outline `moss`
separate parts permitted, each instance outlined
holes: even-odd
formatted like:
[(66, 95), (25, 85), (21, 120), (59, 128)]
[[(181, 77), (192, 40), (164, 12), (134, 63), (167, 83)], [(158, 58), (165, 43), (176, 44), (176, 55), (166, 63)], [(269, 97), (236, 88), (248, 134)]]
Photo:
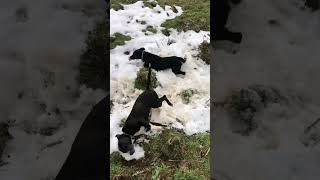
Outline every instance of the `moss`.
[(156, 33), (157, 31), (154, 27), (149, 25), (148, 27), (147, 25), (146, 31), (153, 32), (151, 33)]
[(185, 89), (187, 90), (183, 90), (180, 94), (181, 97), (184, 104), (186, 104), (190, 103), (191, 97), (196, 93), (198, 93), (197, 90), (193, 89)]
[(152, 9), (157, 6), (157, 3), (154, 1), (150, 2), (145, 0), (144, 3), (145, 6), (150, 8), (151, 9)]
[(209, 43), (205, 41), (204, 42), (200, 44), (199, 49), (200, 51), (198, 57), (203, 60), (206, 64), (210, 64), (211, 57), (210, 54), (210, 43)]
[[(243, 88), (238, 91), (233, 92), (231, 96), (227, 100), (228, 110), (232, 118), (232, 124), (237, 126), (233, 126), (233, 131), (240, 134), (245, 135), (249, 135), (258, 128), (258, 123), (255, 117), (257, 113), (261, 112), (264, 108), (270, 104), (275, 103), (285, 104), (289, 103), (287, 96), (283, 96), (281, 92), (274, 88), (255, 84), (245, 88)], [(295, 97), (293, 96), (289, 98), (295, 99)]]
[(2, 155), (6, 145), (7, 145), (7, 142), (11, 139), (12, 139), (11, 133), (10, 135), (8, 128), (9, 130), (9, 125), (6, 123), (0, 123), (0, 162), (2, 162)]
[(188, 136), (180, 130), (172, 129), (166, 129), (160, 134), (156, 134), (149, 139), (149, 143), (142, 144), (145, 151), (145, 156), (143, 159), (130, 161), (126, 161), (117, 153), (111, 154), (111, 179), (130, 179), (129, 177), (136, 179), (189, 179), (193, 177), (197, 179), (209, 179), (210, 175), (209, 155), (210, 139), (210, 133), (204, 133)]
[(167, 29), (162, 29), (161, 32), (166, 36), (170, 36), (170, 31)]
[(119, 124), (119, 127), (123, 127), (126, 121), (126, 118), (124, 118), (122, 119), (121, 120)]
[(235, 127), (233, 127), (233, 131), (237, 133), (239, 133), (243, 135), (248, 135), (253, 132), (252, 131), (256, 129), (258, 125), (255, 118), (255, 114), (259, 111), (262, 105), (261, 100), (259, 96), (255, 91), (248, 89), (241, 89), (241, 90), (233, 94), (230, 98), (228, 103), (229, 105), (229, 110), (230, 114), (234, 121), (233, 122), (234, 125), (238, 125)]
[(193, 30), (197, 32), (201, 30), (206, 31), (210, 31), (210, 1), (208, 0), (158, 0), (159, 5), (161, 6), (168, 5), (172, 7), (176, 6), (180, 6), (181, 7), (183, 11), (182, 15), (177, 17), (173, 19), (168, 20), (161, 25), (161, 26), (166, 28), (167, 29), (173, 28), (178, 30), (179, 31), (184, 31)]
[(120, 46), (125, 44), (125, 42), (131, 40), (131, 37), (129, 36), (124, 35), (120, 33), (116, 33), (109, 39), (111, 39), (110, 44), (110, 49), (114, 49), (116, 46)]
[(87, 87), (95, 89), (99, 88), (100, 89), (107, 90), (107, 86), (108, 72), (107, 74), (109, 63), (108, 59), (109, 55), (109, 34), (107, 26), (109, 26), (104, 22), (102, 23), (98, 23), (92, 31), (89, 31), (86, 41), (86, 49), (82, 53), (80, 58), (79, 71), (78, 82), (81, 84), (85, 84)]
[[(138, 89), (145, 90), (147, 86), (148, 78), (148, 68), (142, 68), (138, 71), (137, 75), (137, 79), (136, 77), (134, 84), (135, 82), (135, 86), (134, 87)], [(151, 72), (151, 81), (150, 88), (156, 88), (158, 84), (156, 76), (157, 75), (153, 72)]]

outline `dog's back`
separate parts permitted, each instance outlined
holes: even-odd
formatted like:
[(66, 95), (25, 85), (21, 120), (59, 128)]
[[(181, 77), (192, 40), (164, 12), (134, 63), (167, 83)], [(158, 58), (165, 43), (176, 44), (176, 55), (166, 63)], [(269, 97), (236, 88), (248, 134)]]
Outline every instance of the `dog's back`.
[(144, 56), (145, 56), (144, 61), (151, 65), (152, 68), (156, 70), (163, 70), (171, 68), (175, 66), (179, 66), (180, 67), (184, 62), (185, 64), (186, 60), (180, 57), (174, 56), (166, 57), (162, 57), (155, 55), (151, 53), (146, 52)]

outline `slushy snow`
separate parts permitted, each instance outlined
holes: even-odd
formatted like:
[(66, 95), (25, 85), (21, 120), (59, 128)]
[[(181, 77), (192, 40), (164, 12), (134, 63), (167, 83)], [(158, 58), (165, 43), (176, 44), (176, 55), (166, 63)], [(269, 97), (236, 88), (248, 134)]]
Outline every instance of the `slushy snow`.
[[(114, 104), (111, 113), (110, 125), (111, 129), (110, 134), (110, 153), (118, 151), (116, 134), (121, 134), (120, 121), (128, 116), (138, 95), (143, 91), (134, 88), (134, 81), (140, 68), (144, 66), (141, 60), (137, 60), (129, 61), (129, 56), (137, 49), (144, 47), (147, 51), (162, 57), (171, 56), (179, 56), (187, 59), (186, 63), (182, 65), (182, 71), (186, 72), (185, 76), (175, 75), (171, 70), (157, 71), (156, 76), (161, 85), (155, 88), (159, 96), (166, 95), (173, 104), (172, 108), (164, 102), (162, 107), (152, 110), (152, 114), (151, 121), (157, 122), (179, 128), (184, 130), (187, 135), (208, 131), (210, 130), (210, 66), (197, 57), (199, 51), (198, 47), (204, 41), (210, 42), (209, 32), (201, 31), (197, 33), (193, 31), (182, 32), (172, 29), (169, 37), (162, 34), (160, 25), (167, 20), (175, 18), (183, 13), (183, 8), (176, 6), (177, 12), (175, 14), (170, 6), (165, 6), (164, 9), (158, 5), (152, 9), (148, 7), (143, 7), (143, 2), (139, 1), (130, 5), (124, 5), (124, 10), (120, 10), (116, 11), (111, 8), (110, 15), (110, 37), (116, 33), (121, 33), (131, 37), (132, 39), (122, 46), (118, 46), (110, 52), (111, 98)], [(192, 96), (190, 104), (183, 104), (180, 94), (185, 89), (195, 89), (199, 92)], [(131, 156), (121, 154), (128, 160), (142, 158), (144, 153), (142, 148), (136, 148), (136, 152)], [(150, 32), (147, 36), (142, 30), (151, 25), (158, 31), (154, 34)], [(159, 128), (152, 126), (153, 131), (159, 130)], [(131, 52), (128, 56), (123, 53), (127, 51)], [(145, 25), (138, 23), (142, 21), (146, 21)], [(167, 42), (173, 42), (172, 44)]]
[[(319, 78), (320, 70), (319, 51), (320, 41), (319, 34), (320, 30), (319, 11), (312, 13), (306, 10), (301, 10), (295, 0), (261, 0), (259, 1), (244, 1), (232, 9), (229, 23), (233, 30), (243, 32), (244, 37), (238, 53), (234, 55), (219, 49), (214, 50), (214, 65), (211, 86), (213, 93), (213, 98), (217, 101), (223, 101), (230, 95), (232, 91), (247, 87), (253, 84), (260, 84), (266, 86), (272, 86), (286, 94), (293, 92), (304, 99), (302, 105), (294, 104), (288, 105), (270, 104), (263, 110), (256, 114), (260, 128), (250, 136), (242, 136), (231, 131), (229, 122), (230, 116), (222, 107), (214, 110), (214, 122), (211, 131), (213, 139), (213, 163), (214, 175), (221, 180), (233, 179), (244, 180), (281, 180), (288, 179), (295, 180), (302, 179), (315, 180), (320, 178), (319, 151), (319, 145), (313, 147), (309, 146), (304, 146), (301, 140), (305, 128), (320, 117), (320, 93)], [(276, 19), (279, 25), (269, 25), (267, 20)]]
[[(76, 80), (81, 52), (85, 47), (85, 40), (88, 30), (92, 29), (96, 21), (102, 18), (106, 7), (104, 1), (80, 0), (44, 0), (38, 1), (15, 0), (11, 1), (2, 1), (0, 8), (0, 78), (1, 82), (0, 103), (0, 122), (10, 121), (13, 125), (8, 129), (13, 138), (8, 144), (3, 155), (3, 161), (9, 163), (0, 167), (0, 180), (33, 180), (54, 179), (65, 160), (81, 124), (93, 106), (104, 97), (106, 93), (98, 90), (94, 91), (85, 87), (80, 87)], [(42, 135), (47, 133), (53, 135), (49, 136)]]

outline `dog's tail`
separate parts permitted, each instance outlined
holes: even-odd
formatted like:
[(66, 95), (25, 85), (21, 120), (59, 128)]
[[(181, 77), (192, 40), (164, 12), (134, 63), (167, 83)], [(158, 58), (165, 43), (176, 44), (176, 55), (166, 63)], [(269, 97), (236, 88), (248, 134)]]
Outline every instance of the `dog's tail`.
[(147, 88), (145, 89), (149, 90), (150, 89), (151, 79), (151, 67), (149, 63), (148, 77), (147, 82)]
[(151, 122), (150, 120), (150, 124), (155, 125), (153, 126), (158, 126), (167, 127), (167, 125), (159, 124), (161, 123)]

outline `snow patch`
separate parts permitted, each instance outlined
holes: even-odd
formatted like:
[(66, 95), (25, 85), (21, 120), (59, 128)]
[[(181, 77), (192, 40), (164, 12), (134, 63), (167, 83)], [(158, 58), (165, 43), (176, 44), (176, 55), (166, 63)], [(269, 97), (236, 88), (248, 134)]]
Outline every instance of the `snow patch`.
[[(152, 9), (143, 6), (143, 2), (139, 1), (133, 4), (124, 6), (124, 10), (114, 11), (110, 10), (110, 36), (118, 32), (132, 37), (132, 39), (122, 46), (118, 46), (110, 51), (111, 90), (111, 98), (114, 104), (114, 107), (111, 113), (110, 132), (110, 153), (118, 151), (117, 144), (116, 134), (121, 132), (119, 125), (120, 121), (128, 116), (136, 99), (142, 91), (134, 88), (134, 81), (140, 68), (144, 66), (141, 60), (129, 61), (129, 56), (137, 49), (143, 47), (149, 52), (163, 57), (170, 56), (177, 56), (186, 58), (186, 63), (183, 64), (181, 70), (186, 72), (185, 76), (175, 75), (171, 70), (167, 70), (156, 72), (157, 79), (160, 84), (155, 90), (159, 96), (166, 95), (173, 105), (172, 107), (163, 102), (162, 108), (152, 110), (151, 121), (169, 125), (182, 129), (189, 135), (210, 130), (210, 109), (208, 102), (210, 99), (210, 66), (204, 63), (201, 59), (197, 58), (199, 51), (198, 47), (204, 41), (210, 42), (209, 32), (203, 31), (197, 33), (193, 31), (182, 32), (178, 32), (174, 29), (170, 29), (171, 32), (169, 38), (161, 33), (162, 28), (160, 25), (167, 20), (175, 18), (183, 13), (182, 7), (176, 7), (179, 13), (174, 13), (168, 5), (164, 9), (158, 5)], [(193, 96), (189, 104), (184, 104), (179, 94), (185, 89), (195, 89), (199, 92)], [(158, 32), (146, 35), (143, 31), (149, 25), (153, 26)], [(137, 149), (133, 158), (139, 158), (143, 157), (142, 147)], [(125, 159), (130, 157), (124, 154)], [(142, 20), (146, 24), (140, 24)], [(123, 54), (128, 51), (128, 55)]]

